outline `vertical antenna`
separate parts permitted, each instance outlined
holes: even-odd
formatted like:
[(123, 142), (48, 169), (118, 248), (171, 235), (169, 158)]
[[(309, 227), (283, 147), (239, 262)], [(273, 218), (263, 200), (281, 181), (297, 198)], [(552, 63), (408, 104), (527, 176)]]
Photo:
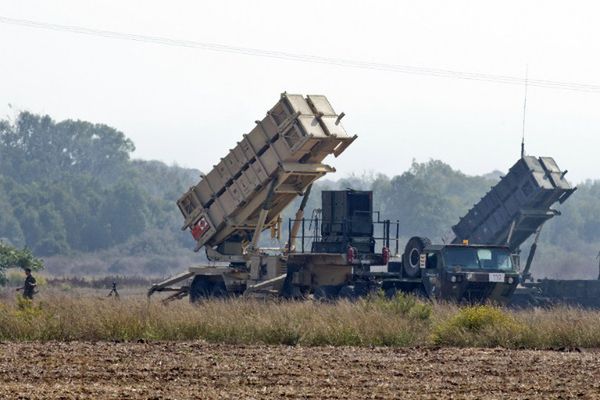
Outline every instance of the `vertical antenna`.
[(528, 80), (528, 64), (526, 68), (525, 81), (525, 87), (524, 102), (523, 109), (522, 130), (521, 155), (521, 158), (524, 158), (525, 154), (525, 133), (526, 111), (527, 102)]
[(596, 258), (599, 260), (599, 264), (598, 265), (599, 269), (599, 273), (598, 280), (600, 280), (600, 252), (599, 252)]

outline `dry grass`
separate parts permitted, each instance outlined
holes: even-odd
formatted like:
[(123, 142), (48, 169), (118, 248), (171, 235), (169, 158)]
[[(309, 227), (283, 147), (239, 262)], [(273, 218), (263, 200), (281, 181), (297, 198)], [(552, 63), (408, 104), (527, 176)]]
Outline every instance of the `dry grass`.
[(254, 344), (386, 346), (466, 346), (522, 348), (583, 347), (600, 347), (600, 312), (564, 307), (559, 308), (512, 311), (489, 306), (467, 307), (460, 308), (456, 305), (423, 303), (412, 297), (402, 296), (389, 300), (376, 296), (351, 303), (344, 301), (333, 304), (310, 302), (288, 302), (233, 299), (222, 301), (210, 301), (194, 306), (184, 300), (166, 305), (140, 297), (120, 300), (73, 296), (66, 294), (53, 294), (34, 302), (6, 300), (0, 304), (0, 340), (21, 341), (126, 340), (202, 340), (221, 343)]

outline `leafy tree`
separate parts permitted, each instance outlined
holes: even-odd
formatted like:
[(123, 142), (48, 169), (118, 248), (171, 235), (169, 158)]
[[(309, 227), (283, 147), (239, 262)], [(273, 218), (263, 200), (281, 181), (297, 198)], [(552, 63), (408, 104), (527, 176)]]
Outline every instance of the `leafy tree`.
[(15, 216), (13, 212), (13, 207), (4, 189), (4, 181), (2, 176), (0, 174), (0, 238), (5, 240), (12, 244), (23, 246), (24, 245), (25, 239), (19, 221)]
[(0, 241), (0, 285), (4, 285), (6, 281), (5, 270), (11, 268), (23, 268), (21, 269), (29, 268), (35, 271), (43, 268), (43, 264), (41, 260), (33, 256), (30, 250), (26, 248), (19, 250)]
[(125, 169), (131, 153), (135, 148), (132, 142), (121, 132), (102, 124), (92, 124), (88, 122), (67, 120), (57, 123), (48, 116), (42, 116), (23, 111), (13, 124), (3, 120), (0, 124), (0, 172), (24, 183), (47, 180), (56, 181), (69, 174), (88, 174), (104, 180)]
[(131, 237), (142, 233), (147, 228), (147, 218), (148, 210), (144, 196), (140, 188), (129, 182), (121, 182), (106, 192), (101, 206), (100, 215), (100, 220), (107, 224), (110, 230), (111, 244), (117, 244), (122, 243)]

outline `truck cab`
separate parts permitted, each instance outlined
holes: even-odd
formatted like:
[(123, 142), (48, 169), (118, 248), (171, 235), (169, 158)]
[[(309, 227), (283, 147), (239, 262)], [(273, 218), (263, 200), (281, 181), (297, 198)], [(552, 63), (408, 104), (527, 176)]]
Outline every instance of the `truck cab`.
[(448, 245), (427, 245), (419, 255), (420, 276), (424, 291), (429, 298), (458, 301), (479, 302), (489, 300), (503, 303), (507, 302), (519, 282), (519, 275), (511, 253), (509, 247), (480, 245), (458, 244)]

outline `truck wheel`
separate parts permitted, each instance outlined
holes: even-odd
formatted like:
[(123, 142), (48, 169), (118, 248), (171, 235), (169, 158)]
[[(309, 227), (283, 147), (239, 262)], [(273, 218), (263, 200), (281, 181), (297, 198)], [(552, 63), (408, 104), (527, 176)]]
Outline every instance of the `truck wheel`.
[(428, 298), (427, 294), (424, 288), (422, 287), (415, 287), (411, 292), (411, 294), (420, 300), (427, 300)]
[(356, 291), (354, 286), (350, 285), (344, 285), (340, 290), (338, 294), (339, 299), (355, 300), (357, 296), (356, 295)]
[(408, 277), (415, 278), (420, 276), (420, 266), (419, 268), (420, 255), (422, 254), (425, 247), (431, 244), (431, 242), (428, 238), (422, 237), (412, 237), (408, 242), (405, 248), (403, 256), (403, 268), (404, 272)]
[(190, 302), (194, 303), (210, 297), (212, 290), (212, 285), (208, 278), (204, 276), (198, 275), (194, 277), (190, 286), (189, 294)]

